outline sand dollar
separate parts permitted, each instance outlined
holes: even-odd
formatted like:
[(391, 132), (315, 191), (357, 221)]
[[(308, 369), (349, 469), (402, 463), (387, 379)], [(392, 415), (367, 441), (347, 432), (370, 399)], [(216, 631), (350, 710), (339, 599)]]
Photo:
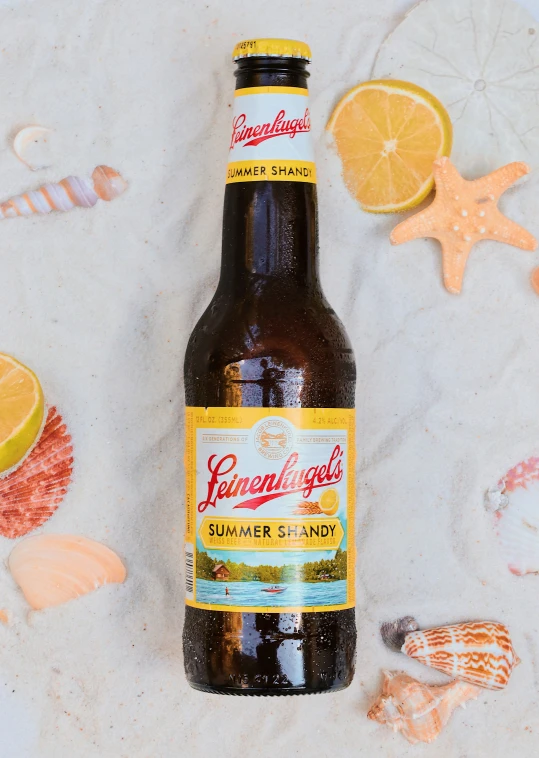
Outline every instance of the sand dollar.
[(411, 81), (433, 93), (447, 108), (454, 126), (453, 161), (472, 178), (487, 173), (508, 162), (519, 160), (529, 162), (533, 168), (539, 166), (539, 25), (529, 13), (517, 3), (503, 0), (424, 0), (413, 9), (381, 46), (372, 73), (373, 78), (391, 78)]

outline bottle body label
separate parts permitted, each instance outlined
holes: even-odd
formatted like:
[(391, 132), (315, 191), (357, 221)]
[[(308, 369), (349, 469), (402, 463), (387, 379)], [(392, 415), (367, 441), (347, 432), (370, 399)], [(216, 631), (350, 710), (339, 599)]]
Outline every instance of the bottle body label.
[(355, 457), (355, 411), (346, 409), (250, 408), (191, 408), (186, 409), (186, 603), (195, 607), (214, 610), (253, 612), (312, 612), (352, 608), (355, 602), (354, 481)]
[(307, 89), (300, 88), (267, 86), (240, 89), (235, 91), (234, 106), (226, 183), (250, 181), (283, 181), (316, 182), (316, 172), (311, 134), (311, 123)]

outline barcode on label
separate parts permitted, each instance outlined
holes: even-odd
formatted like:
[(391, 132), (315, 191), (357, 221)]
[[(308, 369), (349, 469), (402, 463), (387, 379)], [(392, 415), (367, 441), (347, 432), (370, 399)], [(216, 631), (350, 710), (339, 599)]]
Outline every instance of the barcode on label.
[(193, 600), (194, 584), (194, 551), (192, 543), (185, 543), (185, 567), (186, 595), (188, 599)]

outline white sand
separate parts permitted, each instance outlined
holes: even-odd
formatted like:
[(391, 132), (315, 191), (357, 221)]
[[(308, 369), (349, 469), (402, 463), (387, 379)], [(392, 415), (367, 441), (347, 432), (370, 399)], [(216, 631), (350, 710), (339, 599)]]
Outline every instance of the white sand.
[[(118, 168), (131, 183), (126, 196), (88, 211), (1, 222), (0, 347), (35, 368), (50, 403), (58, 404), (73, 433), (77, 470), (69, 496), (44, 531), (74, 532), (106, 542), (125, 558), (131, 576), (123, 587), (112, 586), (65, 606), (34, 615), (29, 626), (23, 601), (6, 570), (0, 571), (0, 606), (13, 609), (15, 624), (0, 629), (0, 755), (10, 758), (174, 758), (179, 755), (258, 756), (436, 756), (440, 758), (530, 758), (539, 752), (538, 667), (539, 577), (514, 578), (502, 563), (482, 493), (514, 463), (539, 451), (539, 301), (527, 282), (538, 255), (486, 242), (472, 252), (461, 297), (451, 296), (442, 288), (438, 244), (427, 240), (391, 249), (387, 236), (396, 219), (363, 215), (345, 191), (336, 157), (327, 149), (322, 129), (332, 106), (346, 89), (368, 76), (379, 44), (409, 5), (396, 0), (346, 2), (192, 2), (168, 0), (0, 1), (0, 195), (4, 197), (70, 174), (87, 174), (100, 162)], [(236, 40), (259, 34), (305, 38), (313, 47), (312, 87), (320, 195), (322, 274), (327, 294), (349, 328), (358, 359), (359, 497), (359, 650), (357, 679), (342, 695), (288, 700), (227, 699), (195, 693), (184, 682), (181, 656), (182, 600), (182, 359), (188, 335), (215, 288), (219, 262), (220, 222), (233, 78), (229, 54)], [(366, 719), (366, 711), (379, 690), (382, 668), (403, 669), (430, 682), (443, 679), (383, 647), (377, 634), (381, 620), (414, 613), (423, 626), (487, 617), (509, 624), (522, 662), (505, 693), (488, 693), (456, 714), (435, 746), (411, 748), (403, 738)], [(33, 174), (11, 154), (9, 138), (13, 130), (32, 122), (56, 128), (65, 138), (65, 153), (53, 168)], [(504, 197), (501, 208), (539, 236), (539, 177)], [(0, 538), (1, 555), (5, 561), (14, 543)]]

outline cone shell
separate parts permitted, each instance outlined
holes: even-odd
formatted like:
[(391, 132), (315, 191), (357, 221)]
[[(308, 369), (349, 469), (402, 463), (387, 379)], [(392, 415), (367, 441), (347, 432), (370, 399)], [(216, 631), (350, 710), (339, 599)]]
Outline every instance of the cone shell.
[(461, 680), (492, 690), (501, 690), (507, 685), (513, 669), (520, 661), (514, 650), (508, 629), (502, 624), (491, 622), (474, 622), (408, 633), (401, 651), (424, 664)]
[(71, 480), (73, 463), (73, 450), (67, 428), (54, 406), (49, 410), (45, 426), (37, 444), (23, 463), (18, 469), (0, 480), (0, 534), (9, 538), (20, 537), (42, 525), (52, 516), (64, 498)]
[(108, 583), (122, 583), (126, 577), (126, 569), (117, 555), (107, 547), (98, 542), (80, 536), (64, 535), (38, 535), (22, 541), (14, 548), (9, 558), (9, 567), (13, 577), (21, 589), (31, 607), (36, 610), (58, 605), (91, 592)]
[(531, 458), (518, 464), (510, 470), (499, 484), (488, 491), (486, 504), (488, 509), (495, 512), (495, 527), (501, 549), (510, 571), (517, 576), (533, 573), (539, 573), (539, 458)]
[(124, 192), (128, 185), (118, 172), (108, 166), (98, 166), (94, 171), (91, 178), (70, 176), (55, 184), (47, 184), (40, 188), (14, 197), (0, 204), (0, 219), (37, 214), (47, 214), (53, 211), (68, 211), (76, 207), (92, 208), (99, 199), (109, 201), (117, 197)]
[(382, 692), (368, 713), (368, 718), (389, 726), (395, 731), (400, 731), (412, 745), (418, 742), (431, 743), (436, 739), (447, 723), (455, 709), (460, 706), (464, 707), (467, 701), (477, 698), (481, 688), (462, 681), (454, 681), (447, 685), (437, 686), (426, 685), (405, 674), (385, 671)]

